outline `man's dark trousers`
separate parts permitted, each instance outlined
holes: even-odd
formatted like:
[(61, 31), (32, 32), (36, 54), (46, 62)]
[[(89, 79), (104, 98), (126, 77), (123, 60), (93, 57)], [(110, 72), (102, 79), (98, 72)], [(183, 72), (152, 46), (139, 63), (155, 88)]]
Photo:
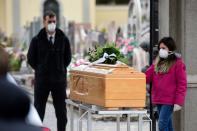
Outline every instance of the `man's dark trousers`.
[(50, 83), (35, 83), (34, 93), (34, 104), (42, 121), (43, 121), (44, 117), (47, 100), (50, 92), (51, 92), (52, 97), (53, 99), (53, 103), (55, 110), (55, 112), (57, 120), (57, 125), (58, 131), (65, 131), (66, 126), (67, 122), (66, 107), (65, 101), (66, 95), (66, 83), (52, 83), (48, 82)]

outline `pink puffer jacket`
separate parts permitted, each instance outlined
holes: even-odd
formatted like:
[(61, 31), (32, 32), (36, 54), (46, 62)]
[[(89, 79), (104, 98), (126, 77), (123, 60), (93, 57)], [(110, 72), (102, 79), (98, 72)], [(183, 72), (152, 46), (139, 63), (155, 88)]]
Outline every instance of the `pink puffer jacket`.
[(172, 105), (174, 104), (183, 105), (184, 103), (186, 92), (187, 85), (186, 70), (185, 65), (182, 60), (179, 57), (169, 70), (169, 72), (164, 74), (154, 72), (154, 63), (146, 72), (146, 82), (148, 83), (152, 82), (152, 100), (153, 104), (163, 104)]

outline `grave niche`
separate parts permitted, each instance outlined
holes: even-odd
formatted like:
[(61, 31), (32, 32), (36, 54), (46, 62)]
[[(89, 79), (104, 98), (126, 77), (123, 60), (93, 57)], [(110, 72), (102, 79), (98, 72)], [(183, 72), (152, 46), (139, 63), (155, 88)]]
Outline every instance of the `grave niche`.
[(60, 24), (59, 21), (60, 23), (59, 9), (59, 5), (58, 1), (54, 0), (47, 0), (45, 1), (43, 7), (44, 5), (43, 11), (43, 15), (46, 11), (50, 11), (50, 10), (54, 12), (56, 14), (57, 22), (57, 26), (58, 28)]

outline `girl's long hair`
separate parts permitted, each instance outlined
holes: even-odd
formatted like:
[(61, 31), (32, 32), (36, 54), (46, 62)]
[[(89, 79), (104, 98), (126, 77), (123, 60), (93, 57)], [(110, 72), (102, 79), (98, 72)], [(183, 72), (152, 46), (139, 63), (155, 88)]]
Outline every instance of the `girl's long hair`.
[(155, 61), (155, 72), (158, 73), (167, 73), (171, 67), (175, 62), (177, 59), (177, 58), (175, 54), (176, 46), (175, 42), (172, 37), (166, 37), (162, 38), (159, 42), (158, 46), (158, 50), (160, 50), (160, 44), (163, 43), (164, 45), (168, 47), (169, 51), (173, 52), (171, 53), (173, 54), (168, 55), (168, 58), (166, 59), (160, 58), (158, 55)]
[[(159, 41), (158, 46), (158, 52), (160, 48), (159, 48), (161, 43), (162, 43), (166, 46), (168, 47), (169, 51), (172, 51), (172, 54), (168, 56), (169, 57), (165, 60), (170, 61), (176, 61), (177, 58), (175, 54), (176, 46), (174, 39), (171, 37), (164, 37)], [(163, 60), (162, 58), (161, 60)]]

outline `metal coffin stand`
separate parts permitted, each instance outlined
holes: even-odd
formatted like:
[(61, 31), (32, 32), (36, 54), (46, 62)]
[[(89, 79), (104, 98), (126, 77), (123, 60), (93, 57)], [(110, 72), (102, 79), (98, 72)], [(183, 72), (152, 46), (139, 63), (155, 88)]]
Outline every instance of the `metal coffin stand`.
[[(130, 117), (131, 119), (132, 115), (136, 115), (139, 117), (138, 122), (138, 131), (142, 131), (142, 128), (143, 122), (150, 122), (150, 130), (152, 131), (152, 122), (150, 118), (147, 113), (147, 110), (143, 109), (139, 109), (123, 110), (108, 110), (104, 108), (101, 108), (97, 106), (93, 105), (88, 105), (72, 101), (73, 100), (67, 99), (66, 102), (68, 106), (69, 104), (69, 109), (71, 113), (70, 122), (71, 122), (70, 127), (71, 130), (69, 131), (74, 131), (74, 123), (73, 108), (76, 107), (77, 107), (81, 113), (82, 109), (83, 110), (86, 111), (82, 114), (80, 113), (80, 118), (79, 116), (77, 127), (77, 131), (82, 131), (82, 120), (87, 114), (87, 131), (93, 131), (92, 128), (92, 114), (103, 115), (116, 115), (117, 121), (117, 131), (120, 131), (120, 119), (121, 115), (126, 114), (127, 114), (127, 131), (130, 131)], [(144, 117), (148, 119), (147, 120), (143, 120)]]

